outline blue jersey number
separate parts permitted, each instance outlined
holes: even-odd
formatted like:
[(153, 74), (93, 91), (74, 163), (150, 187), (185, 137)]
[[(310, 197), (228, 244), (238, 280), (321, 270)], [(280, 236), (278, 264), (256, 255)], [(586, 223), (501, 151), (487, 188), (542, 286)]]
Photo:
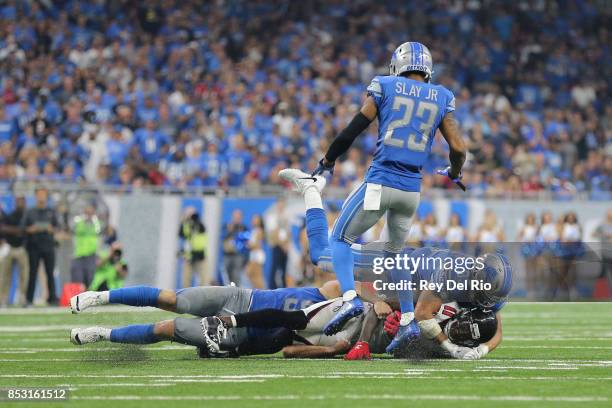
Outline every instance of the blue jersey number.
[[(431, 131), (438, 113), (439, 107), (434, 103), (423, 101), (419, 101), (416, 107), (416, 114), (415, 111), (415, 100), (407, 97), (398, 96), (394, 97), (392, 108), (394, 112), (404, 108), (404, 112), (403, 116), (390, 122), (387, 128), (384, 139), (384, 144), (400, 148), (406, 147), (413, 151), (422, 152), (426, 150), (427, 145)], [(407, 127), (413, 118), (413, 113), (415, 118), (421, 119), (418, 129), (418, 133), (414, 132), (410, 132), (407, 137), (407, 143), (405, 138), (393, 138), (393, 134), (396, 129)], [(420, 141), (417, 141), (420, 137)]]

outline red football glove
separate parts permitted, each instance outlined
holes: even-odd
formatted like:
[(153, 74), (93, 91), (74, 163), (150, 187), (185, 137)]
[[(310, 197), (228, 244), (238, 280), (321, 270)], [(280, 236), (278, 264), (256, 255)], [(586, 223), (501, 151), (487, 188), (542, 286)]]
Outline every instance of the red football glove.
[(370, 360), (371, 356), (368, 343), (363, 341), (358, 341), (349, 352), (345, 355), (344, 360)]
[(399, 311), (395, 311), (387, 316), (384, 325), (384, 330), (389, 338), (394, 338), (399, 329), (400, 325), (401, 314)]

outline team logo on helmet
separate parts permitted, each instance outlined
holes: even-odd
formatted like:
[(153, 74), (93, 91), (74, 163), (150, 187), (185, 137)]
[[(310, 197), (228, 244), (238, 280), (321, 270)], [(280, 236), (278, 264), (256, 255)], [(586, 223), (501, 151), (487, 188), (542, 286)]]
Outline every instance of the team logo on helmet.
[(426, 81), (430, 81), (433, 70), (433, 63), (430, 51), (425, 45), (417, 42), (405, 42), (398, 47), (393, 53), (390, 64), (390, 75), (397, 76), (405, 72), (415, 71), (422, 72), (425, 76)]
[(473, 280), (488, 284), (489, 289), (475, 290), (472, 294), (472, 298), (473, 302), (482, 307), (488, 308), (498, 303), (505, 301), (512, 287), (512, 266), (506, 257), (501, 254), (496, 254), (488, 253), (484, 255), (484, 268), (474, 270), (472, 276)]

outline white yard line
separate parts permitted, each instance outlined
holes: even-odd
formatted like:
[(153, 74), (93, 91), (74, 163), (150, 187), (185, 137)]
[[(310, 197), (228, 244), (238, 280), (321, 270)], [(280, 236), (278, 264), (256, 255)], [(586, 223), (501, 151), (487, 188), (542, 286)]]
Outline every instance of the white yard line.
[[(75, 346), (68, 348), (4, 348), (0, 349), (0, 354), (36, 353), (41, 352), (75, 352), (84, 353), (94, 351), (108, 352), (110, 348), (101, 348), (81, 347)], [(194, 346), (178, 345), (169, 345), (167, 346), (138, 347), (139, 350), (150, 351), (160, 351), (183, 350), (193, 350)], [(69, 339), (64, 339), (63, 343), (69, 343)]]
[[(153, 386), (159, 383), (208, 382), (263, 382), (267, 380), (284, 379), (358, 379), (365, 378), (396, 379), (417, 378), (415, 374), (425, 374), (422, 379), (428, 380), (435, 379), (471, 379), (470, 370), (464, 370), (466, 376), (452, 375), (441, 375), (433, 376), (423, 373), (395, 373), (391, 374), (371, 372), (366, 373), (354, 372), (338, 372), (322, 375), (297, 375), (275, 374), (231, 375), (114, 375), (64, 375), (60, 374), (38, 375), (0, 375), (4, 378), (51, 378), (72, 379), (77, 382), (68, 385), (81, 386), (89, 386), (86, 384), (80, 384), (77, 380), (82, 378), (105, 379), (128, 378), (146, 379), (152, 381), (149, 385)], [(565, 376), (556, 377), (548, 376), (478, 376), (479, 379), (496, 381), (513, 380), (524, 381), (528, 380), (547, 381), (612, 381), (612, 377), (593, 377)], [(441, 374), (447, 370), (439, 370), (438, 374)]]
[[(71, 315), (71, 310), (67, 307), (34, 307), (32, 308), (14, 308), (0, 309), (0, 316), (23, 315), (35, 315), (42, 314), (49, 315), (47, 314), (56, 315)], [(80, 314), (115, 313), (134, 313), (135, 311), (150, 312), (156, 312), (165, 313), (166, 311), (153, 307), (137, 307), (122, 305), (109, 305), (105, 306), (92, 307)]]
[(133, 395), (111, 396), (72, 396), (71, 400), (114, 400), (175, 401), (231, 401), (235, 400), (242, 401), (277, 400), (331, 400), (336, 399), (361, 400), (432, 401), (503, 401), (526, 402), (606, 402), (610, 400), (606, 397), (594, 396), (559, 396), (549, 397), (522, 395), (489, 396), (469, 395), (425, 395), (411, 394), (407, 395), (397, 394), (377, 394), (357, 395), (349, 394), (340, 396), (334, 395), (321, 395), (303, 396), (290, 394), (288, 395), (252, 395), (248, 396), (228, 395), (218, 395), (214, 396), (206, 395), (174, 396), (145, 396)]

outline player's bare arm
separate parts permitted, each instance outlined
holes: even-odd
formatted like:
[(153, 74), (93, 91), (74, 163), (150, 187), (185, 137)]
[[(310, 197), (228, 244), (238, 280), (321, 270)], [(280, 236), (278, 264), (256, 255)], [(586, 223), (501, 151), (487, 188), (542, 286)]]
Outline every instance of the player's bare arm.
[(453, 112), (449, 112), (443, 118), (439, 128), (442, 134), (449, 146), (449, 157), (451, 168), (449, 175), (452, 179), (458, 177), (465, 162), (467, 148), (462, 136), (461, 135), (457, 121), (454, 116)]
[(488, 341), (484, 343), (488, 348), (489, 352), (493, 350), (501, 344), (502, 338), (502, 321), (500, 312), (497, 312), (496, 315), (497, 323), (497, 329), (495, 335)]
[(344, 353), (350, 349), (350, 343), (344, 340), (340, 340), (332, 346), (295, 345), (285, 346), (282, 351), (285, 358), (319, 358), (332, 357)]

